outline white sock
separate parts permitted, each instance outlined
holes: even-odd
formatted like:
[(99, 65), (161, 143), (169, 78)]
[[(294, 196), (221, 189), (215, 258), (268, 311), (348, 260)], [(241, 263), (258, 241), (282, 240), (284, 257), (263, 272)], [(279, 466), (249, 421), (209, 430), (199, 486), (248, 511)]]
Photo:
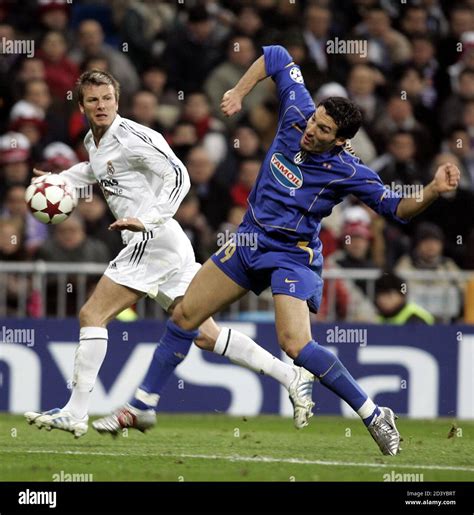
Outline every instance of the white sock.
[(367, 399), (364, 403), (357, 411), (358, 415), (363, 419), (367, 419), (369, 417), (373, 414), (377, 407), (377, 405), (369, 398), (367, 398)]
[(71, 396), (68, 402), (62, 410), (69, 411), (75, 418), (83, 418), (87, 415), (90, 397), (93, 388), (100, 368), (104, 360), (107, 350), (108, 332), (106, 328), (98, 327), (84, 327), (80, 329), (80, 339), (79, 344), (76, 350), (74, 365), (73, 386)]
[(259, 373), (273, 377), (284, 386), (288, 388), (295, 375), (294, 367), (283, 362), (261, 347), (249, 337), (238, 331), (227, 328), (222, 328), (216, 341), (214, 352), (227, 357), (233, 362)]

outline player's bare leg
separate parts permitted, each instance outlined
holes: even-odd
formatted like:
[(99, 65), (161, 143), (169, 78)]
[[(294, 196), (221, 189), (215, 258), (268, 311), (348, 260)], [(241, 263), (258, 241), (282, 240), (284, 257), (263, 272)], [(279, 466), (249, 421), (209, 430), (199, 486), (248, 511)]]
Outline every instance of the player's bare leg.
[(30, 424), (34, 423), (38, 428), (45, 427), (49, 430), (56, 428), (71, 432), (78, 438), (87, 432), (88, 426), (88, 408), (91, 392), (93, 388), (100, 368), (106, 355), (108, 336), (106, 325), (121, 312), (136, 303), (144, 294), (114, 282), (106, 276), (102, 276), (91, 296), (82, 308), (79, 315), (80, 325), (80, 339), (75, 356), (72, 395), (64, 408), (55, 408), (44, 413), (28, 412), (24, 415)]
[(236, 283), (217, 267), (211, 260), (207, 260), (191, 282), (182, 300), (175, 308), (172, 315), (172, 321), (182, 329), (189, 331), (196, 329), (206, 320), (216, 313), (222, 310), (247, 293), (247, 290)]
[(296, 365), (304, 367), (315, 375), (322, 384), (342, 398), (358, 413), (383, 454), (394, 455), (400, 451), (400, 435), (395, 425), (395, 416), (389, 408), (378, 407), (362, 389), (337, 357), (332, 352), (318, 344), (312, 339), (310, 327), (309, 310), (305, 301), (286, 295), (274, 295), (276, 324), (279, 343), (288, 355), (294, 359)]

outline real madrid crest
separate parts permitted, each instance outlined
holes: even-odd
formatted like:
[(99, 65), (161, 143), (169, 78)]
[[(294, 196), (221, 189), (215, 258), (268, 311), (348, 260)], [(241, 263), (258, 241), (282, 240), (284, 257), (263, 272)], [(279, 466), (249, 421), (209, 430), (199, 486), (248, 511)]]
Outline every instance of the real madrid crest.
[(115, 170), (113, 166), (112, 161), (108, 161), (107, 164), (107, 175), (111, 176), (114, 175), (115, 171)]
[(306, 158), (306, 154), (307, 155), (305, 151), (300, 151), (296, 154), (295, 155), (293, 160), (295, 164), (300, 164), (304, 162)]

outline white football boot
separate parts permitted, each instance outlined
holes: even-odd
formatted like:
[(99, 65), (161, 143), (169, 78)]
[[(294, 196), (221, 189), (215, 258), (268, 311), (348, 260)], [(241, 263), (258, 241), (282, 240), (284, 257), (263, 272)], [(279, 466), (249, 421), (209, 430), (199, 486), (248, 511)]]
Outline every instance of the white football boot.
[(288, 389), (290, 400), (293, 406), (294, 412), (293, 418), (295, 427), (299, 429), (306, 427), (309, 423), (309, 419), (313, 416), (312, 410), (315, 404), (312, 400), (312, 390), (314, 382), (314, 375), (305, 369), (300, 367), (294, 366), (295, 376)]
[(53, 429), (58, 429), (73, 433), (76, 439), (82, 436), (88, 431), (88, 415), (81, 419), (74, 418), (68, 411), (63, 411), (59, 408), (55, 408), (42, 413), (32, 412), (26, 412), (24, 415), (29, 424), (35, 424), (40, 429), (44, 427), (49, 431)]
[(132, 428), (144, 432), (152, 427), (156, 424), (156, 414), (154, 409), (141, 410), (132, 406), (128, 403), (119, 408), (113, 413), (92, 422), (92, 427), (100, 433), (110, 433), (108, 434), (116, 435), (124, 429)]

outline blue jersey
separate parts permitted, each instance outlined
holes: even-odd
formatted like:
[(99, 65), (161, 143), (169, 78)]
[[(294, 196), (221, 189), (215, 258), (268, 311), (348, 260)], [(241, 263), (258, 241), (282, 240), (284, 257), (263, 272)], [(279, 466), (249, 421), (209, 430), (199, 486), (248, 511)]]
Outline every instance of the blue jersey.
[(349, 194), (353, 194), (381, 215), (403, 222), (395, 214), (401, 198), (383, 185), (378, 175), (338, 145), (326, 153), (307, 153), (300, 148), (300, 141), (308, 120), (314, 114), (315, 106), (305, 86), (299, 67), (293, 63), (287, 51), (281, 46), (263, 47), (266, 70), (276, 83), (280, 100), (279, 123), (275, 138), (265, 158), (254, 186), (249, 197), (249, 207), (235, 237), (210, 258), (225, 274), (242, 287), (258, 294), (270, 286), (274, 295), (282, 294), (306, 300), (310, 309), (316, 313), (319, 309), (323, 287), (322, 273), (323, 258), (319, 236), (321, 220)]
[(330, 214), (334, 206), (340, 203), (348, 194), (353, 194), (381, 215), (403, 222), (395, 214), (400, 198), (383, 185), (377, 173), (361, 163), (359, 159), (338, 146), (327, 152), (318, 154), (302, 151), (300, 141), (308, 120), (315, 111), (315, 106), (305, 86), (299, 67), (294, 64), (289, 53), (282, 46), (266, 46), (264, 50), (266, 73), (275, 80), (280, 101), (279, 122), (276, 135), (263, 163), (257, 179), (249, 197), (249, 208), (245, 216), (245, 222), (258, 226), (269, 235), (295, 242), (306, 241), (317, 250), (320, 246), (318, 238), (321, 220)]

